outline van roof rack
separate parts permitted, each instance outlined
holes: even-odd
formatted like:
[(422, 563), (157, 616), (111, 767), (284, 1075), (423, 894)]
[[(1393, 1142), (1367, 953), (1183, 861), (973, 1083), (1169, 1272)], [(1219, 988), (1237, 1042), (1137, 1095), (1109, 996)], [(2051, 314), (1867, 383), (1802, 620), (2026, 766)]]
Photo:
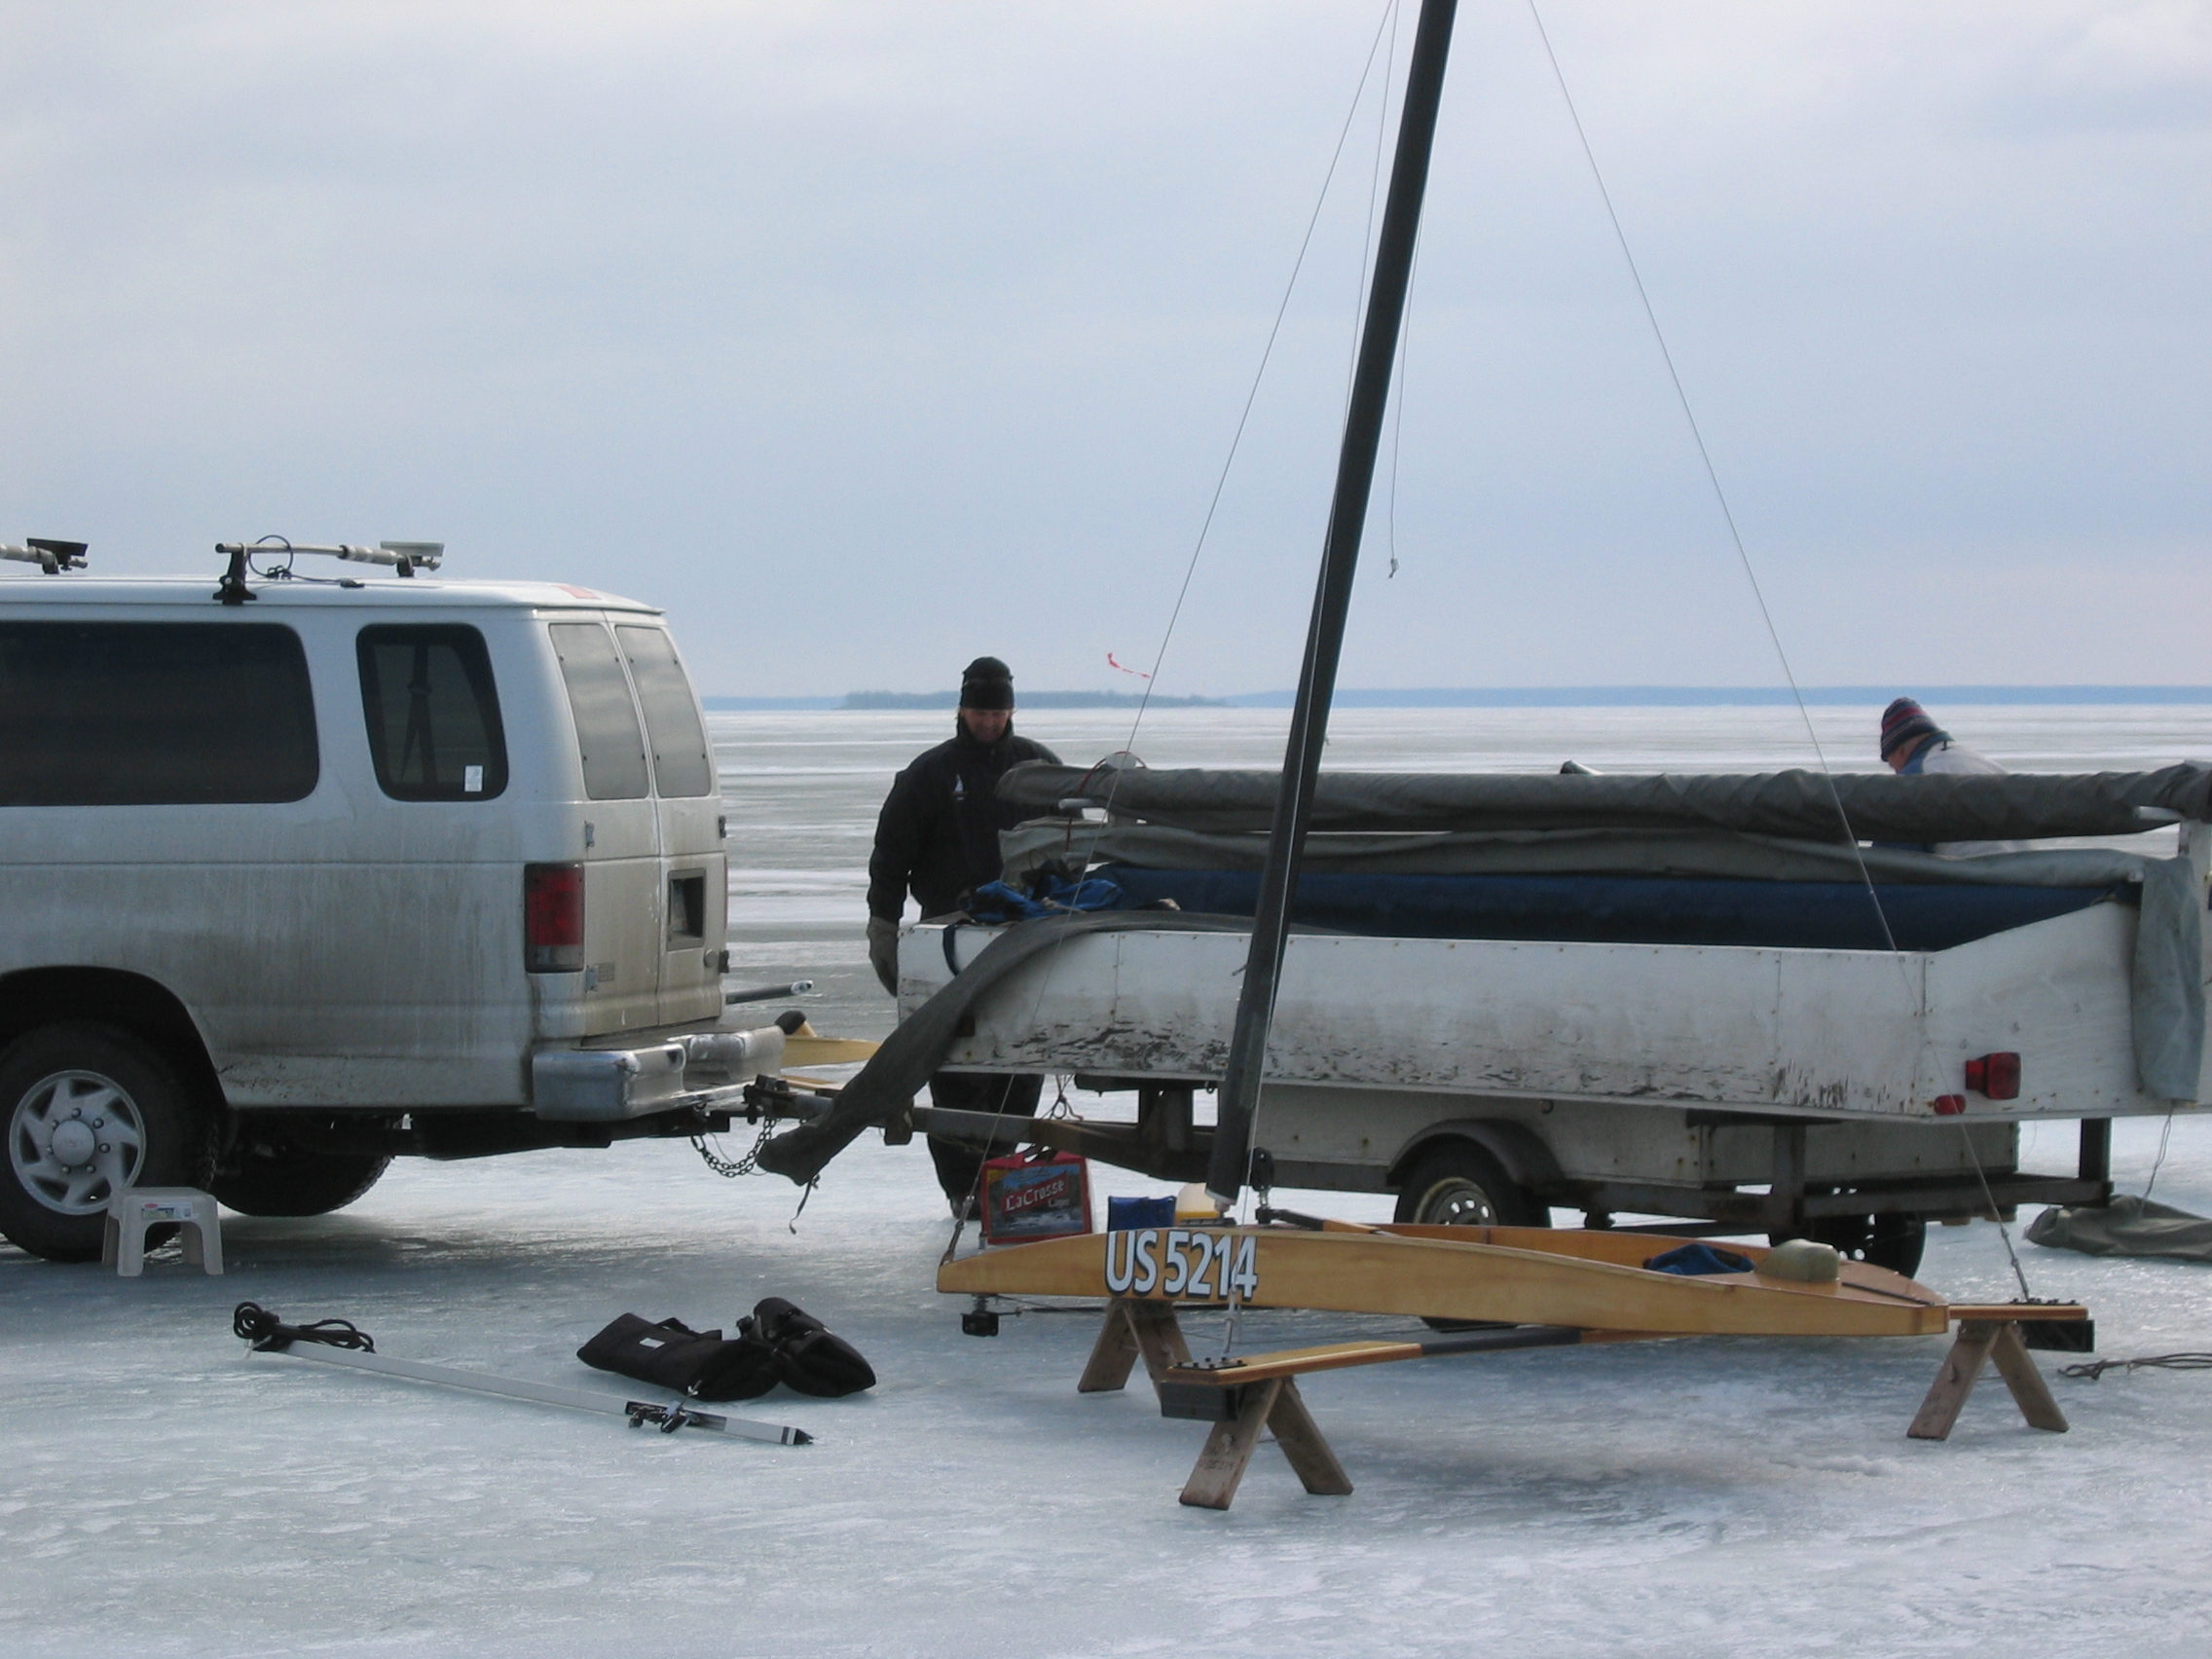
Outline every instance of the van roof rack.
[[(438, 570), (443, 563), (443, 542), (386, 540), (373, 547), (350, 544), (302, 544), (277, 535), (267, 535), (252, 543), (218, 543), (215, 550), (231, 561), (213, 597), (225, 605), (240, 605), (257, 597), (246, 584), (249, 573), (267, 580), (292, 579), (292, 561), (300, 554), (326, 556), (344, 561), (394, 568), (400, 577), (412, 577), (421, 570)], [(250, 563), (254, 554), (281, 555), (283, 564), (267, 570), (255, 570)]]
[(0, 560), (37, 564), (45, 574), (54, 574), (85, 567), (89, 543), (26, 536), (22, 545), (0, 545)]

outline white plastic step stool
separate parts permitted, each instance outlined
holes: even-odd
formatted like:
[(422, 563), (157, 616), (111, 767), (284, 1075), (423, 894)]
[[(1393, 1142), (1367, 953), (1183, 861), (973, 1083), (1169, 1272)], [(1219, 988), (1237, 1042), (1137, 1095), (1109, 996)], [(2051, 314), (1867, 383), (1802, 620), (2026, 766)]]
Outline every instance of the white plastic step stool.
[(184, 1264), (203, 1267), (207, 1274), (221, 1275), (224, 1272), (216, 1199), (209, 1193), (188, 1188), (131, 1188), (117, 1195), (108, 1205), (103, 1235), (102, 1263), (115, 1266), (120, 1276), (138, 1276), (143, 1272), (146, 1233), (150, 1227), (172, 1223), (181, 1224)]

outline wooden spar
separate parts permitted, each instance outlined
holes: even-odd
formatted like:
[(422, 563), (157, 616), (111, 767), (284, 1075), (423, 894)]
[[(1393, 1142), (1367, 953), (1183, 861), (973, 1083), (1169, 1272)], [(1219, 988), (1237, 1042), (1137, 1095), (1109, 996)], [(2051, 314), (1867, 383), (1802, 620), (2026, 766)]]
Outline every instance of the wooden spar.
[(1219, 1095), (1218, 1116), (1206, 1184), (1215, 1198), (1235, 1203), (1250, 1172), (1253, 1123), (1287, 927), (1326, 729), (1410, 278), (1456, 0), (1422, 0), (1409, 69), (1397, 140), (1315, 596), (1230, 1051)]
[(881, 1044), (869, 1040), (828, 1038), (812, 1035), (799, 1035), (786, 1038), (782, 1062), (786, 1068), (803, 1068), (864, 1063), (875, 1053)]

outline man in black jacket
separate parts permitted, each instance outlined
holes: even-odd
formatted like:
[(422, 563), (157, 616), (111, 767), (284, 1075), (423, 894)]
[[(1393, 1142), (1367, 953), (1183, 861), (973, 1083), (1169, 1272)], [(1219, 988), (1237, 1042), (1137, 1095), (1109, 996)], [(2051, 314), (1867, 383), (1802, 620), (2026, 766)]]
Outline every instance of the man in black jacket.
[[(954, 737), (917, 756), (898, 777), (881, 810), (869, 865), (867, 940), (870, 963), (887, 991), (897, 995), (899, 927), (909, 890), (924, 920), (962, 909), (974, 889), (999, 878), (1002, 866), (997, 834), (1018, 822), (1019, 810), (999, 802), (994, 792), (1000, 776), (1014, 763), (1035, 759), (1058, 764), (1052, 751), (1011, 730), (1014, 700), (1012, 672), (996, 657), (982, 656), (964, 669)], [(933, 1104), (941, 1109), (1035, 1116), (1043, 1078), (941, 1074), (929, 1084)], [(979, 1154), (932, 1135), (929, 1144), (941, 1185), (956, 1213), (962, 1213), (977, 1183)]]

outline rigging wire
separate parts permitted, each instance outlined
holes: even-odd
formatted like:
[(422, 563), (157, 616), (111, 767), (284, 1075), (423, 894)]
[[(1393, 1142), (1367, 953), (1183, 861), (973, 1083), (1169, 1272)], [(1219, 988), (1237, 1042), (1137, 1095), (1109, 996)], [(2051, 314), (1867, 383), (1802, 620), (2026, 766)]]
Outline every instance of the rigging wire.
[(1363, 233), (1360, 245), (1361, 261), (1352, 306), (1352, 323), (1346, 383), (1345, 407), (1348, 410), (1354, 385), (1359, 343), (1363, 332), (1368, 299), (1368, 276), (1375, 249), (1375, 211), (1381, 192), (1381, 174), (1387, 134), (1387, 118), (1391, 100), (1392, 79), (1389, 70), (1394, 67), (1399, 11), (1398, 0), (1390, 0), (1387, 12), (1389, 39), (1383, 61), (1385, 68), (1378, 109), (1376, 134)]
[(2167, 1154), (2176, 1107), (2170, 1105), (2163, 1124), (2158, 1146), (2150, 1174), (2142, 1194), (2144, 1199), (2149, 1200), (2157, 1179)]
[[(1347, 111), (1337, 137), (1324, 176), (1236, 421), (1161, 638), (1123, 749), (1131, 755), (1212, 527), (1316, 230), (1373, 73), (1387, 27), (1394, 52), (1398, 0), (1385, 0)], [(970, 1216), (980, 1216), (980, 1168), (944, 1252), (948, 1261), (957, 1249), (961, 1232)], [(1029, 1021), (1033, 1027), (1046, 997), (1063, 940), (1045, 955)], [(1110, 812), (1120, 780), (1121, 767), (1109, 767), (1105, 805)], [(1006, 1091), (1002, 1090), (994, 1120), (1005, 1115)], [(1384, 104), (1388, 98), (1386, 62)]]
[(1132, 750), (1171, 642), (1256, 401), (1346, 143), (1373, 72), (1385, 28), (1395, 16), (1397, 0), (1387, 0), (1369, 49), (1362, 72), (1337, 141), (1235, 428), (1171, 610), (1124, 747)]
[(1407, 395), (1414, 299), (1418, 279), (1420, 233), (1417, 230), (1413, 256), (1409, 267), (1408, 289), (1400, 334), (1398, 363), (1395, 379), (1397, 395), (1393, 402), (1390, 464), (1386, 505), (1386, 540), (1388, 556), (1387, 579), (1394, 578), (1400, 569), (1395, 536), (1395, 525), (1403, 415)]
[[(1890, 953), (1905, 989), (1908, 1009), (1918, 1000), (1894, 933), (1837, 791), (1829, 765), (1752, 562), (1610, 194), (1535, 0), (1526, 0), (1531, 18), (1694, 445), (1701, 465), (1794, 703)], [(1957, 1126), (2024, 1299), (2033, 1294), (1963, 1117)], [(1915, 1054), (1915, 1095), (1919, 1093), (1928, 1040), (1924, 1030), (1921, 1051)]]

